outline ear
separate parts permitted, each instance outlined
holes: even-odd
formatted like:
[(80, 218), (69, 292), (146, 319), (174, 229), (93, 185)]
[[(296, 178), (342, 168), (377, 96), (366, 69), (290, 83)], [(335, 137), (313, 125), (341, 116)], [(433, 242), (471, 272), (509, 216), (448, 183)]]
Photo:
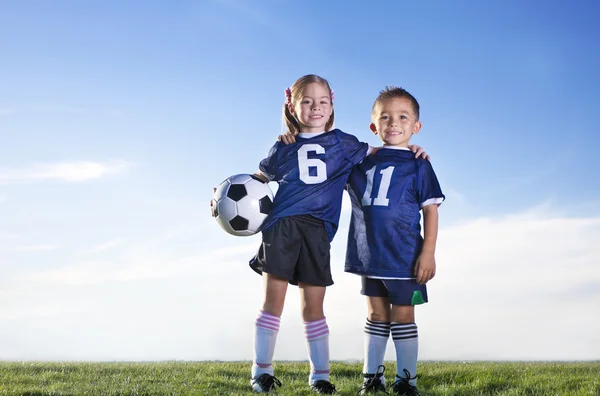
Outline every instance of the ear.
[(421, 122), (419, 121), (418, 120), (415, 124), (414, 128), (413, 129), (413, 134), (418, 134), (422, 126)]
[(376, 127), (372, 122), (370, 125), (371, 132), (372, 131), (376, 136), (378, 133)]

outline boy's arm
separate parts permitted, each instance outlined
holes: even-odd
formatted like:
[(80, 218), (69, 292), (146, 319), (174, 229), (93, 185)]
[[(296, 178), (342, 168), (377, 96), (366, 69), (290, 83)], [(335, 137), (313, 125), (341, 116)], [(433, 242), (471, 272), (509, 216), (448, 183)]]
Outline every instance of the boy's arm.
[(436, 269), (435, 258), (435, 252), (438, 229), (438, 204), (432, 204), (423, 207), (424, 224), (424, 240), (421, 253), (416, 263), (415, 270), (416, 281), (421, 284), (424, 284), (435, 276)]

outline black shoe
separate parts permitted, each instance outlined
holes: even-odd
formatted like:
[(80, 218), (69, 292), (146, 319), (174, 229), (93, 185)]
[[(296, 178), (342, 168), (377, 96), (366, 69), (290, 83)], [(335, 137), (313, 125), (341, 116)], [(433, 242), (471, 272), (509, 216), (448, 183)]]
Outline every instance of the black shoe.
[(321, 394), (332, 394), (336, 393), (336, 389), (335, 386), (328, 381), (326, 380), (319, 380), (317, 381), (311, 385), (311, 389), (315, 392)]
[(363, 387), (359, 390), (358, 395), (365, 395), (369, 393), (374, 393), (381, 392), (386, 393), (385, 386), (381, 380), (385, 370), (385, 366), (379, 365), (375, 374), (364, 374), (364, 378)]
[(414, 396), (420, 395), (415, 385), (410, 384), (409, 380), (417, 379), (417, 376), (413, 377), (410, 376), (410, 372), (406, 369), (403, 369), (405, 377), (396, 376), (396, 383), (392, 384), (392, 388), (393, 394), (397, 395)]
[(282, 383), (277, 378), (272, 375), (265, 373), (255, 378), (251, 379), (250, 384), (253, 390), (258, 393), (268, 393), (275, 390), (277, 386), (281, 387)]

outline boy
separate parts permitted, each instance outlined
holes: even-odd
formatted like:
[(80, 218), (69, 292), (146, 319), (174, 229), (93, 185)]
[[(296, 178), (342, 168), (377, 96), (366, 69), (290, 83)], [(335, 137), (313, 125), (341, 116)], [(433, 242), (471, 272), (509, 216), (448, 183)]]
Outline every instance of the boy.
[[(415, 158), (408, 146), (411, 136), (418, 133), (421, 128), (419, 117), (419, 105), (416, 99), (404, 89), (396, 87), (386, 87), (375, 100), (372, 110), (371, 130), (383, 140), (383, 148), (369, 156), (353, 169), (348, 181), (348, 190), (352, 204), (352, 214), (348, 238), (345, 271), (362, 276), (362, 294), (367, 296), (368, 314), (365, 329), (365, 348), (364, 381), (361, 394), (385, 390), (385, 382), (383, 361), (388, 338), (391, 331), (396, 350), (397, 364), (396, 380), (392, 386), (393, 393), (400, 395), (417, 395), (416, 378), (418, 335), (413, 306), (427, 302), (427, 292), (425, 284), (435, 275), (435, 260), (434, 256), (438, 226), (437, 208), (445, 198), (429, 161), (421, 158)], [(420, 233), (420, 209), (424, 216), (424, 239)]]

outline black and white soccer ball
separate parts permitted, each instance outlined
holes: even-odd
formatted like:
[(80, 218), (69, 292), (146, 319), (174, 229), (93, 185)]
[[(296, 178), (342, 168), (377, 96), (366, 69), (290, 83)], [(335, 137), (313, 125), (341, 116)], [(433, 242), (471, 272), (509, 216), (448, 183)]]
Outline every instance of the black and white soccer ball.
[(273, 201), (273, 193), (267, 183), (264, 183), (254, 175), (246, 174), (238, 174), (230, 177), (225, 180), (219, 185), (214, 193), (212, 205), (214, 209), (215, 217), (219, 225), (228, 233), (237, 236), (248, 236), (253, 235), (259, 232), (263, 223), (271, 209)]

